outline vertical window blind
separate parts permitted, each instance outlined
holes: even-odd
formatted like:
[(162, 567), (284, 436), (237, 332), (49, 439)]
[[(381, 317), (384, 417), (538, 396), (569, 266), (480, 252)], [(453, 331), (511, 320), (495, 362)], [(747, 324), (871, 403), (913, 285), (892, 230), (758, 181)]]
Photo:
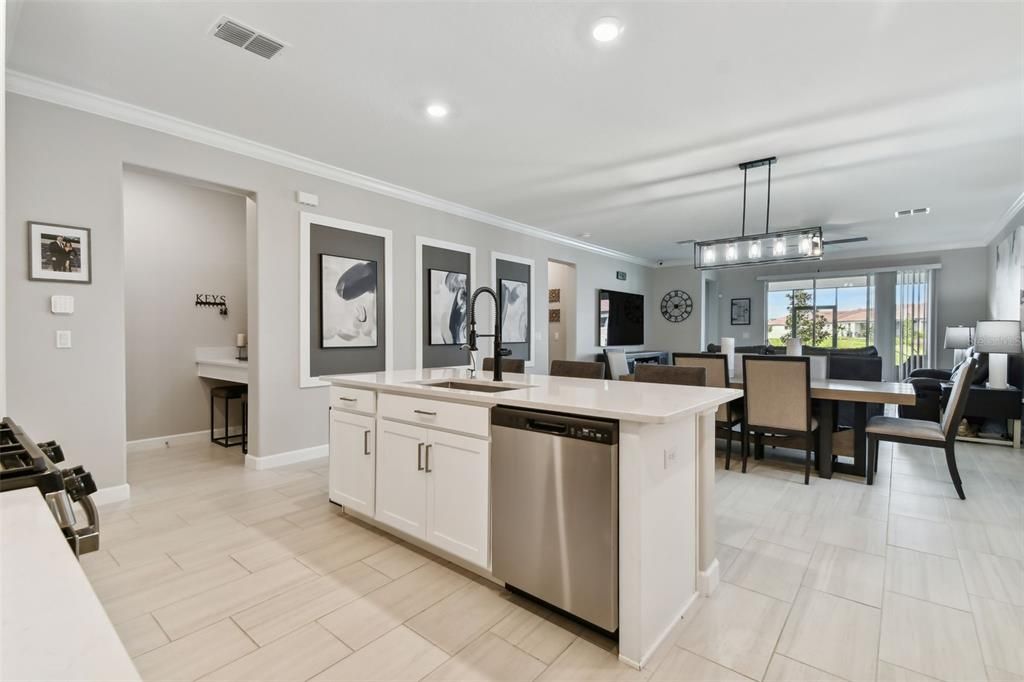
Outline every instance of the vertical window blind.
[(899, 380), (905, 380), (914, 369), (931, 366), (932, 322), (933, 269), (907, 269), (898, 271), (896, 277), (896, 336), (895, 340), (896, 356), (896, 369)]

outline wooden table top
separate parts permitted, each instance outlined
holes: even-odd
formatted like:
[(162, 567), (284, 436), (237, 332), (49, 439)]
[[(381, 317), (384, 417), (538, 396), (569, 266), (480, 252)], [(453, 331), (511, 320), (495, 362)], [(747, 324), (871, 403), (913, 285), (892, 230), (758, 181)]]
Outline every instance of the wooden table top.
[[(824, 380), (811, 380), (811, 394), (814, 399), (838, 400), (852, 402), (879, 403), (903, 405), (915, 405), (916, 396), (913, 386), (905, 383), (831, 379)], [(743, 390), (743, 380), (734, 376), (730, 381), (730, 387)]]

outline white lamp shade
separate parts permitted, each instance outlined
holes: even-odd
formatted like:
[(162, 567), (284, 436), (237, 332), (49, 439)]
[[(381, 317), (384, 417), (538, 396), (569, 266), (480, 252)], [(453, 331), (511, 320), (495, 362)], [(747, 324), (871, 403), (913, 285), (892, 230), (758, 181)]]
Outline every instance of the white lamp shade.
[(968, 348), (972, 345), (974, 334), (974, 329), (970, 327), (958, 326), (954, 327), (947, 327), (945, 332), (944, 349), (964, 349)]
[(975, 351), (983, 353), (994, 353), (1017, 354), (1022, 352), (1021, 326), (1019, 320), (987, 320), (977, 322), (975, 338)]

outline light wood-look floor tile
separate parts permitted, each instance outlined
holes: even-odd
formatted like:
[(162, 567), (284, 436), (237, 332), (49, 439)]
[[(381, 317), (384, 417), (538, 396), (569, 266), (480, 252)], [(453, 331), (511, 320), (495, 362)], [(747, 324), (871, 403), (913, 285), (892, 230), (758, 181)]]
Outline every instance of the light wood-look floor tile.
[(776, 544), (753, 538), (747, 544), (723, 576), (724, 581), (785, 601), (793, 601), (799, 588), (811, 556), (808, 552), (800, 551)]
[(319, 622), (352, 649), (358, 649), (439, 601), (469, 582), (467, 578), (437, 563), (431, 562), (321, 618)]
[(885, 661), (880, 660), (878, 664), (878, 669), (877, 678), (878, 682), (936, 682), (936, 678), (930, 677), (917, 672), (891, 664)]
[(763, 682), (843, 682), (843, 679), (784, 656), (776, 653), (772, 658)]
[(970, 600), (985, 663), (993, 668), (1024, 676), (1024, 608), (993, 600), (972, 596)]
[(316, 575), (302, 564), (292, 560), (271, 567), (156, 610), (153, 614), (170, 638), (174, 640), (243, 610), (301, 583), (314, 579)]
[(723, 582), (711, 597), (702, 599), (690, 609), (695, 613), (684, 618), (683, 625), (676, 640), (676, 644), (721, 665), (756, 679), (762, 679), (789, 611), (788, 603)]
[(878, 608), (882, 605), (883, 584), (886, 561), (883, 557), (825, 543), (819, 543), (815, 549), (803, 581), (803, 586)]
[(888, 544), (952, 558), (956, 558), (956, 548), (951, 529), (948, 524), (895, 514), (890, 517), (888, 537)]
[(880, 621), (880, 610), (868, 606), (819, 591), (803, 588), (797, 598), (778, 644), (778, 652), (790, 658), (849, 680), (870, 680), (874, 678), (877, 658)]
[(229, 560), (200, 570), (183, 572), (179, 575), (153, 583), (147, 588), (119, 597), (104, 601), (104, 607), (112, 622), (119, 623), (139, 616), (248, 576), (249, 572), (236, 563)]
[(434, 681), (459, 682), (529, 682), (539, 676), (546, 668), (545, 664), (493, 634), (486, 633), (464, 648), (424, 679)]
[(550, 665), (576, 638), (575, 630), (562, 627), (523, 606), (514, 605), (509, 613), (491, 629), (491, 632), (545, 663)]
[(134, 661), (141, 677), (146, 680), (194, 680), (235, 660), (256, 649), (256, 645), (228, 618), (138, 657)]
[(658, 667), (651, 678), (652, 682), (749, 682), (749, 678), (684, 649), (673, 647)]
[(328, 574), (297, 585), (267, 600), (234, 614), (233, 619), (254, 641), (263, 646), (343, 606), (389, 582), (387, 577), (362, 563), (358, 562)]
[(884, 599), (881, 640), (879, 659), (942, 680), (972, 682), (984, 679), (986, 674), (973, 619), (970, 613), (887, 591)]
[(829, 544), (872, 554), (884, 556), (886, 543), (886, 523), (857, 516), (832, 516), (826, 523), (819, 541)]
[(963, 610), (969, 610), (970, 606), (959, 561), (934, 554), (929, 554), (899, 547), (890, 547), (886, 560), (886, 590)]
[(354, 682), (416, 682), (431, 673), (449, 658), (447, 654), (404, 626), (398, 626), (311, 679), (317, 682), (339, 681)]
[(967, 591), (973, 595), (1005, 602), (1018, 606), (1024, 606), (1024, 562), (1015, 559), (965, 550), (959, 550), (958, 554), (963, 571)]
[(649, 678), (646, 674), (621, 664), (616, 657), (604, 649), (581, 638), (577, 638), (538, 679), (547, 682), (582, 682), (586, 681), (603, 682), (644, 682)]
[(450, 654), (455, 654), (505, 617), (512, 609), (513, 605), (498, 589), (471, 582), (407, 621), (405, 625)]
[(170, 641), (153, 617), (149, 613), (136, 618), (116, 624), (115, 628), (129, 655), (135, 657), (162, 646)]
[(774, 510), (767, 513), (764, 520), (754, 534), (754, 538), (767, 541), (807, 553), (812, 553), (824, 528), (826, 516), (778, 510)]
[(109, 601), (150, 588), (154, 585), (183, 574), (182, 569), (166, 555), (162, 555), (151, 562), (123, 569), (107, 569), (103, 574), (96, 576), (90, 576), (90, 581), (94, 589), (102, 601)]
[(351, 650), (316, 623), (312, 622), (288, 635), (260, 648), (205, 676), (201, 679), (226, 681), (235, 680), (301, 682), (321, 672), (349, 655)]
[(392, 579), (396, 579), (425, 564), (429, 560), (426, 556), (400, 544), (396, 544), (365, 558), (363, 562)]

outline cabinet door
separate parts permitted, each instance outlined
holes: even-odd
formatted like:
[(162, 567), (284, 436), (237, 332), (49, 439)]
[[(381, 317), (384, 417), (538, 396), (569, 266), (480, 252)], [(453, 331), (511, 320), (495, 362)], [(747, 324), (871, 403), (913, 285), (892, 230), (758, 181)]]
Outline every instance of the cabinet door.
[(427, 541), (470, 562), (486, 568), (489, 562), (489, 441), (482, 440), (431, 430), (427, 451)]
[(376, 486), (376, 520), (416, 537), (426, 538), (426, 485), (424, 460), (427, 430), (419, 427), (380, 420), (378, 424), (379, 435), (377, 453)]
[(372, 516), (374, 512), (374, 468), (375, 422), (374, 418), (345, 412), (337, 409), (332, 409), (330, 419), (329, 496), (332, 501), (358, 512)]

